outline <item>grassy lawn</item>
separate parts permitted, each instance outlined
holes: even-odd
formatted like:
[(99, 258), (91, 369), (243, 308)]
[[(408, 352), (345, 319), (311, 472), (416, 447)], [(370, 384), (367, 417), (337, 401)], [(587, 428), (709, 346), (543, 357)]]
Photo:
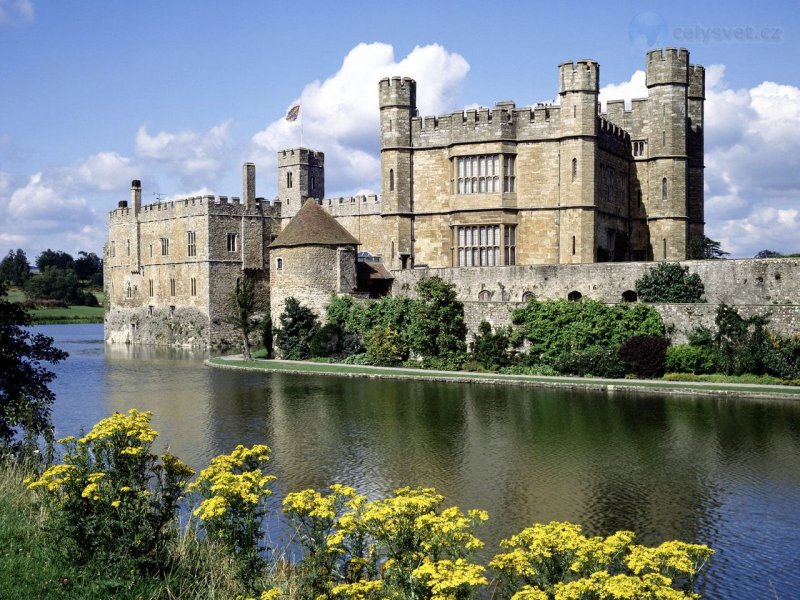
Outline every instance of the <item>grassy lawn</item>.
[[(100, 306), (96, 307), (78, 306), (71, 306), (63, 308), (36, 308), (29, 311), (33, 319), (34, 324), (70, 324), (93, 323), (103, 323), (104, 313), (103, 303), (105, 298), (103, 292), (98, 290), (90, 290), (98, 300)], [(7, 298), (12, 302), (22, 303), (26, 300), (25, 292), (18, 288), (13, 287), (8, 290)]]
[(209, 360), (212, 365), (239, 367), (262, 370), (336, 375), (426, 379), (440, 381), (444, 380), (500, 383), (556, 386), (616, 389), (649, 389), (663, 391), (690, 391), (699, 393), (716, 392), (723, 392), (749, 394), (766, 394), (778, 396), (790, 395), (800, 397), (800, 387), (782, 386), (766, 386), (747, 381), (740, 382), (733, 378), (729, 382), (695, 380), (687, 382), (660, 380), (605, 379), (593, 378), (523, 375), (512, 375), (493, 373), (456, 372), (401, 368), (387, 368), (352, 365), (287, 361), (263, 360), (242, 361), (216, 357)]

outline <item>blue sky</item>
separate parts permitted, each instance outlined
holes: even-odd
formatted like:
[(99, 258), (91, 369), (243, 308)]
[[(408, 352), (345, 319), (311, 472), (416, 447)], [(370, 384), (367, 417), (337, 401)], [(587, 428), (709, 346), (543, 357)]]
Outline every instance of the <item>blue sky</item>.
[(135, 2), (0, 0), (0, 254), (20, 246), (33, 258), (46, 247), (100, 252), (106, 235), (107, 212), (127, 196), (131, 178), (142, 179), (144, 201), (202, 193), (240, 195), (241, 162), (256, 162), (258, 195), (272, 198), (276, 189), (275, 150), (300, 143), (299, 127), (282, 120), (288, 106), (302, 101), (304, 144), (326, 152), (328, 196), (378, 190), (377, 78), (391, 74), (415, 76), (421, 113), (436, 114), (513, 98), (519, 106), (553, 99), (557, 91), (557, 64), (588, 57), (601, 62), (602, 99), (643, 96), (644, 53), (649, 45), (689, 47), (693, 61), (708, 67), (706, 115), (706, 232), (736, 256), (751, 256), (759, 250), (800, 251), (800, 73), (800, 12), (791, 3), (730, 1), (725, 3), (673, 2), (395, 2), (391, 8), (380, 2), (139, 1)]

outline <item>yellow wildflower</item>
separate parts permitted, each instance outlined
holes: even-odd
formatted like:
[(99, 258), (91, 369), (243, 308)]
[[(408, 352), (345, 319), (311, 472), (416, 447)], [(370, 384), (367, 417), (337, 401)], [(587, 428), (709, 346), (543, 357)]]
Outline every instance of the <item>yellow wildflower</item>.
[(265, 591), (260, 595), (260, 600), (275, 600), (280, 597), (281, 593), (280, 588), (272, 588)]
[(485, 568), (479, 565), (470, 563), (460, 558), (454, 561), (450, 560), (440, 560), (435, 562), (427, 561), (417, 568), (413, 570), (412, 574), (425, 582), (432, 592), (431, 600), (450, 600), (463, 596), (465, 592), (471, 588), (475, 588), (486, 585), (488, 581), (484, 575)]
[(342, 598), (348, 600), (368, 600), (376, 597), (382, 589), (383, 585), (381, 580), (370, 580), (366, 581), (358, 581), (353, 583), (337, 585), (331, 589), (331, 596), (334, 598)]
[(121, 501), (117, 499), (117, 500), (112, 501), (111, 504), (112, 507), (117, 508), (121, 505)]

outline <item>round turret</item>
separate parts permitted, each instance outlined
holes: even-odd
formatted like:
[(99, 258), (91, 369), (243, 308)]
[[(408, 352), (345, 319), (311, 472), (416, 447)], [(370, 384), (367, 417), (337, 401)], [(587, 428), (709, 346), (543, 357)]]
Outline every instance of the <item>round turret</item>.
[(416, 107), (416, 83), (413, 79), (406, 77), (383, 78), (379, 83), (380, 108), (395, 107), (407, 107), (412, 109)]
[(593, 60), (584, 59), (574, 63), (570, 61), (563, 63), (559, 66), (559, 93), (562, 95), (569, 92), (583, 92), (598, 93), (599, 89), (599, 64)]
[(687, 49), (666, 48), (667, 50), (657, 49), (647, 53), (646, 77), (646, 84), (648, 88), (658, 85), (686, 85), (689, 62), (689, 53)]

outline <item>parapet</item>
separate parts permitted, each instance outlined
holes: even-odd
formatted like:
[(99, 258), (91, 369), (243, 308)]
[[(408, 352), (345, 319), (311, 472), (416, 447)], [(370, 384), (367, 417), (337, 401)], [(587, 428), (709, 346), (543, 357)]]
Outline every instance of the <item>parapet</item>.
[(705, 99), (705, 67), (698, 65), (690, 65), (688, 73), (689, 81), (688, 97), (692, 99)]
[(689, 66), (689, 51), (683, 48), (654, 49), (647, 53), (646, 76), (646, 84), (648, 88), (656, 85), (671, 84), (687, 84), (687, 74)]
[(286, 149), (278, 151), (278, 166), (283, 167), (301, 164), (319, 166), (324, 166), (324, 153), (320, 151), (316, 151), (301, 147)]
[(318, 204), (326, 209), (331, 215), (336, 217), (343, 216), (363, 216), (381, 213), (381, 206), (380, 197), (374, 194), (358, 195), (347, 197), (336, 197), (317, 200)]
[(599, 93), (599, 63), (588, 59), (583, 59), (574, 63), (571, 61), (565, 62), (559, 65), (559, 94), (564, 94), (570, 92), (582, 92)]
[(380, 108), (401, 107), (416, 109), (416, 82), (413, 78), (395, 76), (395, 77), (381, 79), (379, 83)]

